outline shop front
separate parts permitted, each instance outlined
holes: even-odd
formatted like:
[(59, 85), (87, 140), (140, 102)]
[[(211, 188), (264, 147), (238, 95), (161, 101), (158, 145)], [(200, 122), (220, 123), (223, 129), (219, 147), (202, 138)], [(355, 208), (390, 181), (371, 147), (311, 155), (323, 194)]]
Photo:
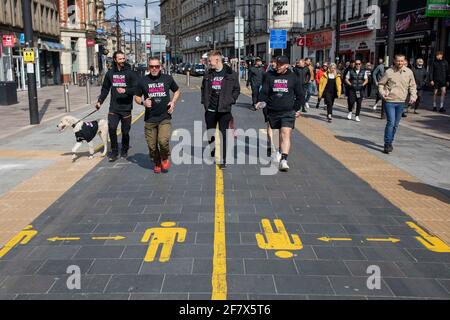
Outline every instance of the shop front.
[(331, 31), (325, 31), (321, 32), (310, 33), (306, 34), (306, 43), (307, 53), (305, 57), (311, 58), (315, 63), (317, 62), (321, 63), (331, 61), (332, 36), (333, 32)]
[(376, 32), (374, 31), (368, 18), (358, 20), (341, 24), (340, 34), (339, 61), (344, 63), (351, 60), (356, 59), (360, 60), (364, 63), (370, 62), (373, 63), (375, 59), (375, 46)]
[[(432, 46), (431, 38), (432, 28), (432, 19), (425, 16), (425, 7), (397, 13), (397, 17), (395, 39), (395, 53), (401, 53), (405, 55), (410, 63), (414, 63), (417, 58), (422, 58), (426, 63), (431, 58)], [(388, 25), (387, 11), (383, 9), (382, 13), (381, 28), (377, 33), (377, 52), (379, 57), (384, 57), (387, 53), (387, 23)]]

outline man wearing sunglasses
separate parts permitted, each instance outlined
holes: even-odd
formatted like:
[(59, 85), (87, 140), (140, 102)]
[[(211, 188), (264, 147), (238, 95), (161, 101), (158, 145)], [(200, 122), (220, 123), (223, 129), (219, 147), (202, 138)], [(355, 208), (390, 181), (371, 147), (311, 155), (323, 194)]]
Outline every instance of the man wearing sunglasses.
[(119, 122), (121, 122), (122, 141), (121, 154), (122, 159), (128, 156), (129, 143), (130, 139), (129, 133), (131, 126), (132, 117), (131, 113), (133, 105), (133, 97), (136, 91), (136, 87), (138, 80), (137, 75), (131, 70), (131, 66), (125, 63), (126, 59), (124, 52), (116, 51), (113, 55), (113, 67), (106, 73), (99, 98), (95, 107), (98, 111), (111, 90), (111, 96), (108, 117), (109, 136), (111, 141), (111, 152), (109, 156), (109, 161), (112, 162), (116, 161), (118, 157), (118, 151), (117, 130)]
[[(148, 61), (148, 67), (149, 73), (140, 80), (135, 101), (145, 107), (145, 135), (149, 150), (150, 157), (154, 164), (154, 173), (161, 173), (162, 170), (167, 172), (170, 167), (170, 148), (169, 144), (171, 133), (171, 124), (172, 114), (175, 108), (176, 103), (180, 96), (180, 91), (178, 86), (171, 75), (162, 74), (161, 69), (161, 63), (159, 58), (151, 57)], [(173, 98), (170, 97), (170, 90), (174, 93)]]
[(360, 120), (359, 116), (360, 114), (363, 98), (363, 91), (368, 83), (368, 76), (366, 72), (362, 68), (362, 64), (361, 60), (355, 60), (355, 69), (350, 69), (346, 75), (345, 82), (348, 87), (348, 110), (349, 112), (347, 117), (350, 121), (352, 118), (352, 111), (356, 102), (355, 121), (359, 122)]

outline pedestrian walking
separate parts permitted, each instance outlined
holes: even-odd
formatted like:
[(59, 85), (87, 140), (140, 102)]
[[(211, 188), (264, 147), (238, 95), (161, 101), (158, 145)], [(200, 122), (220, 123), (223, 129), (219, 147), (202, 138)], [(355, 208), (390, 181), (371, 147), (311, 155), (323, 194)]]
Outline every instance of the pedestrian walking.
[(260, 58), (256, 58), (255, 63), (255, 65), (249, 68), (247, 83), (246, 82), (247, 89), (250, 85), (252, 93), (252, 107), (254, 108), (256, 104), (258, 101), (258, 95), (262, 84), (262, 80), (264, 72), (262, 66), (262, 61)]
[[(240, 94), (240, 86), (238, 74), (229, 67), (223, 64), (223, 57), (221, 51), (212, 51), (208, 53), (208, 61), (210, 68), (205, 74), (202, 82), (201, 91), (201, 102), (204, 106), (205, 110), (205, 120), (208, 131), (208, 138), (210, 146), (215, 140), (215, 132), (211, 134), (210, 129), (216, 130), (217, 124), (222, 137), (221, 142), (222, 147), (220, 168), (225, 169), (227, 165), (226, 160), (227, 131), (232, 117), (231, 111), (232, 107), (236, 102)], [(215, 147), (212, 147), (211, 156), (215, 157)]]
[(424, 66), (424, 61), (422, 58), (418, 58), (417, 60), (416, 58), (416, 63), (413, 67), (412, 70), (414, 75), (415, 83), (416, 81), (417, 98), (413, 106), (414, 110), (414, 114), (418, 114), (417, 110), (419, 107), (422, 100), (424, 87), (425, 88), (426, 87), (429, 79), (429, 76), (427, 71)]
[(111, 151), (108, 158), (110, 162), (116, 161), (118, 157), (118, 147), (117, 130), (119, 122), (121, 123), (122, 140), (121, 143), (121, 158), (127, 158), (130, 139), (129, 133), (131, 126), (132, 119), (133, 97), (135, 95), (138, 79), (137, 75), (132, 71), (130, 65), (126, 64), (125, 54), (121, 51), (116, 51), (113, 55), (113, 63), (112, 67), (106, 74), (102, 86), (100, 95), (96, 104), (97, 111), (99, 109), (111, 91), (110, 106), (108, 116), (108, 123), (109, 135), (111, 143)]
[[(316, 73), (316, 77), (315, 79), (317, 88), (319, 88), (320, 84), (320, 79), (324, 73), (328, 70), (328, 64), (329, 63), (325, 62), (324, 63), (320, 69)], [(318, 109), (320, 106), (320, 102), (321, 100), (318, 95), (318, 100), (316, 105), (316, 109)]]
[(366, 86), (366, 96), (367, 98), (371, 98), (372, 94), (373, 79), (372, 72), (372, 64), (369, 62), (367, 62), (365, 66), (365, 71), (367, 75), (368, 81), (368, 82)]
[(379, 80), (383, 77), (385, 73), (385, 69), (384, 60), (383, 58), (379, 58), (378, 64), (372, 73), (372, 78), (375, 88), (376, 94), (376, 98), (375, 103), (372, 108), (375, 112), (377, 110), (378, 102), (381, 101), (382, 103), (382, 108), (381, 113), (383, 117), (383, 113), (384, 115), (383, 100), (382, 96), (378, 91), (378, 84)]
[[(276, 150), (276, 152), (275, 156), (277, 161), (279, 162), (281, 158), (281, 154), (280, 149), (275, 147), (273, 141), (273, 131), (270, 125), (270, 123), (267, 114), (267, 108), (263, 108), (264, 122), (266, 123), (267, 133), (267, 155), (268, 157), (272, 157), (273, 152), (271, 152)], [(264, 84), (265, 78), (269, 75), (271, 75), (276, 74), (277, 66), (277, 58), (272, 56), (270, 64), (267, 69), (266, 73), (263, 74), (263, 81), (262, 81)], [(258, 102), (259, 100), (259, 95), (258, 97)]]
[(349, 96), (348, 89), (348, 85), (347, 85), (345, 80), (347, 75), (349, 71), (355, 68), (355, 60), (351, 60), (348, 62), (346, 62), (346, 67), (343, 73), (343, 77), (342, 77), (344, 85), (344, 91), (345, 95), (347, 98), (347, 100)]
[[(177, 84), (171, 75), (163, 74), (161, 69), (161, 61), (156, 57), (151, 57), (148, 61), (148, 68), (149, 74), (140, 79), (135, 98), (136, 103), (145, 106), (145, 114), (144, 118), (145, 124), (144, 129), (150, 157), (154, 164), (154, 173), (160, 173), (163, 171), (168, 171), (170, 167), (170, 148), (169, 143), (171, 135), (171, 121), (174, 110), (181, 93)], [(170, 90), (174, 93), (171, 100)]]
[(319, 90), (319, 97), (322, 98), (323, 96), (327, 109), (327, 118), (328, 122), (332, 122), (333, 107), (335, 99), (341, 97), (341, 91), (342, 85), (341, 76), (337, 70), (337, 67), (335, 63), (331, 63), (328, 70), (324, 73), (320, 79)]
[(384, 153), (388, 154), (393, 151), (393, 140), (399, 125), (404, 108), (406, 99), (410, 94), (409, 103), (412, 104), (416, 101), (417, 97), (416, 85), (413, 72), (405, 66), (406, 57), (402, 54), (396, 54), (394, 62), (394, 67), (387, 70), (384, 76), (379, 82), (378, 89), (385, 101), (385, 107), (387, 123), (386, 124), (384, 136)]
[(265, 77), (262, 89), (260, 93), (257, 109), (263, 108), (264, 102), (268, 111), (267, 115), (271, 128), (280, 130), (280, 139), (279, 143), (281, 151), (281, 157), (279, 167), (280, 171), (289, 171), (288, 156), (291, 145), (291, 134), (294, 127), (296, 118), (300, 116), (300, 109), (305, 100), (305, 94), (303, 84), (299, 82), (298, 76), (293, 72), (289, 70), (289, 58), (285, 56), (279, 56), (277, 59), (277, 68), (276, 73), (270, 73)]
[(350, 121), (352, 118), (352, 113), (356, 102), (355, 121), (359, 122), (360, 118), (359, 117), (362, 105), (363, 97), (363, 91), (368, 82), (368, 77), (366, 73), (362, 68), (362, 64), (361, 60), (355, 60), (355, 68), (348, 71), (345, 78), (345, 81), (348, 87), (348, 115), (347, 117)]
[(305, 105), (308, 110), (310, 108), (309, 104), (310, 98), (314, 91), (318, 90), (315, 87), (315, 71), (312, 65), (312, 61), (310, 58), (306, 58), (305, 60), (305, 64), (306, 66), (309, 70), (309, 78), (310, 76), (309, 82), (307, 88), (306, 94), (306, 98)]
[(299, 59), (296, 64), (294, 68), (294, 72), (296, 73), (299, 78), (299, 82), (303, 84), (303, 88), (305, 92), (305, 102), (306, 103), (301, 106), (301, 112), (307, 112), (305, 108), (305, 105), (307, 105), (308, 95), (308, 91), (311, 77), (310, 74), (310, 70), (306, 64), (304, 59)]
[(436, 54), (435, 60), (432, 67), (431, 71), (431, 75), (430, 79), (431, 79), (430, 85), (434, 87), (433, 104), (433, 111), (437, 111), (436, 99), (439, 92), (441, 97), (440, 101), (439, 112), (446, 112), (444, 105), (445, 98), (446, 94), (446, 89), (449, 85), (449, 78), (448, 80), (449, 72), (449, 66), (447, 61), (443, 59), (443, 55), (444, 55), (442, 51), (438, 51)]

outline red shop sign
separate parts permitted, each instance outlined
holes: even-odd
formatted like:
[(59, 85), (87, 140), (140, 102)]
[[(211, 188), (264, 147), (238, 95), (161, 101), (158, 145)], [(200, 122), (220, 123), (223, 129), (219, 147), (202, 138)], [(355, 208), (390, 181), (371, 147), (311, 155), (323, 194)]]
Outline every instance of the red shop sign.
[(94, 39), (87, 39), (86, 42), (87, 47), (94, 47), (95, 45), (96, 44)]
[(326, 32), (320, 32), (306, 35), (306, 46), (313, 49), (316, 48), (324, 48), (331, 47), (332, 43), (332, 33), (333, 32), (330, 31)]
[(3, 47), (14, 47), (14, 41), (15, 43), (14, 35), (3, 35), (2, 41), (3, 45)]

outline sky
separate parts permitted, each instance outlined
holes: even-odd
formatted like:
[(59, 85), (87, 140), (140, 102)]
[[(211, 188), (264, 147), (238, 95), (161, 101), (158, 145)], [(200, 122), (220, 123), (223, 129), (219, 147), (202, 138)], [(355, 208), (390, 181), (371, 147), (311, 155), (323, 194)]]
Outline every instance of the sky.
[[(124, 7), (119, 9), (121, 14), (127, 19), (134, 19), (135, 16), (139, 21), (145, 17), (145, 0), (119, 0), (119, 4), (121, 3), (125, 4), (132, 5), (132, 7)], [(160, 22), (160, 14), (159, 3), (155, 3), (148, 6), (149, 18), (153, 21)], [(106, 18), (109, 19), (115, 15), (115, 7), (112, 7), (106, 10)], [(134, 33), (134, 22), (125, 22), (125, 28), (127, 32), (131, 29)], [(115, 0), (105, 0), (105, 6), (110, 3), (115, 3)], [(138, 34), (140, 31), (140, 24), (138, 24)], [(149, 2), (153, 2), (156, 0), (149, 0)]]

